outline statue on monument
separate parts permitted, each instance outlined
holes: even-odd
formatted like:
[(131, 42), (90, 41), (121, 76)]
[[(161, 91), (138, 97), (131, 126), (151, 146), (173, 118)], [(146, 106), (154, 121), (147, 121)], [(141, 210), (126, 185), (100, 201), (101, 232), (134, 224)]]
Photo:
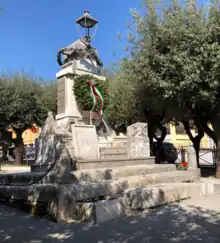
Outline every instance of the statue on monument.
[[(97, 20), (90, 15), (89, 11), (84, 11), (84, 13), (80, 18), (76, 20), (76, 23), (80, 25), (81, 27), (85, 29), (86, 32), (84, 37), (81, 38), (69, 46), (65, 48), (62, 48), (58, 51), (57, 56), (57, 61), (60, 66), (61, 66), (74, 60), (87, 59), (88, 59), (92, 62), (93, 61), (95, 61), (98, 66), (100, 67), (104, 66), (103, 65), (102, 61), (99, 59), (98, 54), (96, 48), (91, 47), (91, 40), (92, 40), (94, 36), (92, 38), (90, 35), (90, 29), (94, 27), (98, 22)], [(82, 34), (79, 31), (80, 35)], [(62, 56), (63, 54), (63, 58), (62, 60)]]
[[(102, 61), (99, 59), (96, 48), (93, 48), (90, 43), (86, 43), (85, 39), (79, 39), (68, 47), (65, 48), (61, 48), (58, 52), (57, 57), (57, 61), (60, 66), (61, 66), (74, 60), (85, 59), (89, 59), (91, 62), (94, 61), (96, 62), (98, 66), (102, 67), (103, 65)], [(62, 58), (62, 54), (63, 56), (63, 61)]]

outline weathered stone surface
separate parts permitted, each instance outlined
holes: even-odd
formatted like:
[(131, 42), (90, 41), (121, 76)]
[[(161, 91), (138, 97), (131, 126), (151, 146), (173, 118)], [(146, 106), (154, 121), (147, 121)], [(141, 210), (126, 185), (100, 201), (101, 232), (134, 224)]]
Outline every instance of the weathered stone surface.
[(91, 159), (98, 158), (100, 157), (98, 145), (98, 140), (96, 132), (95, 126), (91, 125), (84, 125), (76, 124), (72, 124), (71, 128), (72, 130), (73, 141), (74, 145), (76, 158), (79, 159), (89, 158)]
[(128, 157), (128, 154), (127, 153), (123, 153), (117, 152), (116, 153), (112, 152), (107, 152), (109, 153), (101, 153), (100, 156), (101, 159), (108, 159), (108, 160), (117, 158), (118, 159), (124, 159)]
[(106, 200), (94, 203), (77, 203), (77, 218), (78, 220), (82, 220), (91, 221), (95, 223), (102, 223), (106, 221), (121, 217), (126, 215), (128, 211), (128, 206), (126, 198), (121, 197), (113, 200)]
[(56, 147), (56, 139), (55, 134), (52, 134), (48, 135), (42, 135), (39, 137), (38, 144), (38, 148), (36, 160), (35, 165), (42, 165), (46, 164), (53, 163), (55, 159)]
[(167, 183), (162, 185), (153, 185), (152, 187), (144, 188), (139, 188), (125, 191), (125, 197), (126, 197), (131, 208), (132, 209), (145, 209), (161, 205), (172, 202), (177, 201), (195, 196), (201, 195), (201, 186), (198, 184), (189, 184), (179, 183), (171, 184)]
[(192, 182), (197, 181), (197, 174), (195, 174), (195, 171), (177, 171), (173, 172), (165, 172), (161, 173), (151, 174), (144, 176), (133, 176), (128, 179), (128, 187), (131, 188), (135, 188), (144, 187), (147, 185), (159, 183), (166, 183), (185, 182)]
[(41, 173), (35, 172), (37, 173), (26, 172), (22, 172), (24, 173), (18, 173), (4, 174), (0, 174), (0, 184), (11, 184), (16, 183), (25, 184), (40, 180), (44, 173), (39, 172)]
[(112, 181), (104, 181), (96, 183), (82, 183), (75, 185), (76, 191), (76, 200), (78, 201), (82, 201), (88, 199), (92, 199), (100, 197), (107, 196), (113, 197), (113, 196), (122, 194), (124, 190), (125, 190), (129, 187), (128, 186), (127, 180), (114, 180)]
[(71, 157), (67, 148), (66, 148), (64, 143), (63, 143), (61, 139), (56, 145), (56, 153), (54, 170), (56, 177), (56, 183), (63, 184), (70, 184), (71, 182), (71, 175), (70, 173), (72, 168), (71, 161), (72, 163)]
[(114, 219), (120, 217), (125, 216), (128, 210), (128, 207), (126, 198), (118, 198), (118, 199), (102, 201), (101, 202), (97, 202), (96, 205), (95, 223), (102, 223), (106, 221)]
[(155, 173), (176, 171), (176, 166), (172, 164), (157, 164), (147, 165), (141, 164), (143, 165), (117, 167), (111, 168), (96, 169), (80, 170), (72, 172), (74, 176), (78, 181), (91, 182), (97, 182), (101, 180), (105, 180), (118, 179), (122, 177), (125, 177), (138, 175), (140, 176)]
[(82, 201), (82, 200), (95, 198), (103, 196), (108, 196), (121, 195), (126, 189), (133, 188), (138, 188), (145, 187), (149, 185), (160, 183), (164, 183), (193, 182), (197, 180), (197, 175), (194, 170), (190, 171), (178, 171), (158, 173), (153, 174), (149, 174), (145, 176), (132, 176), (121, 179), (115, 180), (108, 180), (100, 181), (96, 183), (80, 183), (75, 185), (76, 189), (76, 195), (77, 201)]
[(117, 167), (134, 165), (147, 164), (155, 164), (155, 160), (154, 157), (137, 157), (135, 158), (120, 158), (102, 159), (89, 159), (77, 160), (76, 165), (76, 169), (78, 170), (93, 169), (106, 168), (110, 168)]
[(135, 123), (127, 128), (128, 143), (128, 147), (129, 157), (133, 158), (134, 157), (145, 157), (150, 156), (150, 149), (148, 133), (148, 127), (147, 123)]
[(0, 186), (0, 197), (1, 199), (14, 200), (21, 200), (35, 202), (48, 202), (57, 197), (57, 191), (58, 187), (54, 184), (35, 184), (37, 185), (27, 186)]
[(74, 187), (71, 185), (59, 185), (58, 190), (58, 196), (57, 215), (57, 221), (59, 222), (63, 222), (61, 221), (67, 222), (71, 221), (76, 218), (76, 207), (75, 205), (76, 197), (75, 187)]
[(54, 120), (52, 112), (48, 112), (48, 117), (46, 119), (45, 123), (41, 132), (40, 136), (47, 136), (53, 134), (57, 133), (56, 132), (56, 121)]
[[(45, 176), (52, 171), (54, 172), (53, 176), (55, 183), (66, 184), (71, 183), (71, 177), (70, 172), (73, 167), (74, 162), (72, 153), (71, 148), (69, 145), (69, 140), (71, 136), (66, 130), (58, 127), (52, 115), (52, 113), (48, 113), (48, 116), (39, 138), (38, 143), (38, 151), (36, 160), (35, 164), (31, 166), (31, 172), (45, 172)], [(41, 182), (48, 182), (47, 178)]]
[(196, 169), (198, 168), (197, 163), (196, 152), (193, 146), (189, 146), (187, 150), (187, 158), (189, 166), (188, 169)]
[[(218, 193), (220, 189), (220, 184), (217, 180), (204, 181), (193, 183), (167, 183), (147, 185), (147, 188), (140, 188), (124, 190), (122, 187), (122, 192), (116, 199), (110, 200), (106, 200), (95, 202), (76, 202), (81, 196), (78, 195), (79, 186), (84, 186), (82, 185), (62, 185), (56, 186), (52, 184), (36, 185), (28, 187), (10, 186), (0, 186), (0, 200), (17, 201), (19, 205), (23, 201), (25, 205), (28, 204), (33, 206), (35, 212), (37, 206), (44, 205), (44, 207), (49, 214), (59, 222), (71, 222), (77, 220), (93, 221), (95, 223), (100, 223), (119, 217), (126, 215), (129, 210), (141, 210), (192, 197), (209, 194)], [(87, 196), (91, 188), (87, 187)], [(97, 184), (93, 183), (95, 189)], [(103, 189), (108, 189), (108, 184), (107, 186)], [(117, 190), (117, 187), (111, 189)]]
[(81, 221), (85, 221), (94, 222), (95, 216), (95, 203), (90, 202), (88, 203), (76, 203), (76, 215), (75, 219)]

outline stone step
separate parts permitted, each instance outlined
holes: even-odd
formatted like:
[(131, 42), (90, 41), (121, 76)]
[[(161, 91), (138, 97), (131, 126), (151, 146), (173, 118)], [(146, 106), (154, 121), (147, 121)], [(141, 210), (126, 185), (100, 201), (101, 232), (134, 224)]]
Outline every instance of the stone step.
[(109, 148), (100, 148), (100, 154), (116, 154), (118, 153), (127, 154), (127, 148), (120, 148), (113, 147)]
[[(81, 183), (69, 185), (75, 192), (76, 201), (88, 201), (97, 200), (103, 197), (116, 198), (123, 194), (125, 190), (136, 188), (140, 188), (152, 185), (153, 184), (164, 183), (187, 182), (192, 182), (197, 181), (198, 177), (198, 173), (189, 170), (187, 171), (180, 171), (166, 172), (144, 175), (146, 176), (130, 176), (122, 179), (114, 180), (106, 180), (100, 181), (96, 183)], [(21, 186), (21, 182), (16, 183), (16, 186), (11, 183), (8, 185), (0, 185), (0, 194), (5, 193), (5, 189), (8, 192), (12, 192), (16, 194), (20, 194), (20, 190), (30, 190), (27, 188), (42, 187), (36, 184), (30, 187), (26, 186)], [(47, 185), (51, 186), (52, 184), (41, 184), (47, 188)], [(31, 179), (36, 179), (36, 177), (32, 177)]]
[(120, 148), (112, 147), (110, 148), (100, 148), (100, 157), (103, 159), (119, 159), (128, 158), (128, 155), (127, 148)]
[(19, 201), (41, 202), (49, 202), (53, 200), (57, 197), (58, 186), (54, 184), (34, 184), (36, 185), (26, 186), (16, 186), (12, 185), (6, 186), (0, 185), (0, 201), (5, 199)]
[(44, 206), (48, 213), (57, 219), (57, 221), (87, 220), (99, 223), (129, 214), (133, 210), (142, 210), (191, 197), (191, 196), (204, 195), (208, 193), (215, 193), (213, 183), (204, 183), (200, 182), (192, 183), (181, 183), (198, 180), (198, 172), (190, 171), (186, 171), (166, 172), (144, 176), (135, 176), (126, 178), (126, 180), (113, 180), (96, 183), (80, 183), (76, 185), (71, 184), (67, 185), (46, 184), (27, 186), (0, 186), (0, 200), (13, 202), (17, 201), (18, 204), (30, 205), (33, 209), (38, 205)]
[(162, 183), (191, 182), (198, 181), (200, 177), (200, 171), (189, 170), (187, 171), (178, 171), (166, 172), (151, 174), (144, 175), (132, 176), (127, 177), (116, 180), (106, 180), (100, 181), (96, 183), (81, 183), (74, 185), (76, 193), (76, 200), (79, 201), (91, 200), (96, 199), (102, 197), (108, 197), (113, 198), (118, 197), (123, 194), (125, 190), (135, 188), (140, 188), (148, 186), (154, 184)]
[(122, 177), (127, 177), (136, 175), (140, 175), (139, 176), (148, 174), (166, 172), (176, 171), (176, 166), (173, 164), (150, 164), (144, 165), (146, 164), (142, 164), (140, 165), (135, 165), (119, 167), (109, 168), (98, 169), (80, 170), (72, 172), (72, 174), (77, 181), (82, 182), (97, 182), (101, 180), (105, 180), (118, 179)]
[(201, 184), (197, 183), (165, 183), (161, 185), (159, 184), (152, 185), (151, 187), (134, 189), (125, 191), (123, 196), (119, 198), (111, 200), (105, 200), (97, 202), (81, 203), (76, 203), (76, 220), (85, 221), (91, 221), (95, 223), (102, 223), (106, 221), (111, 220), (128, 215), (130, 215), (132, 210), (142, 210), (151, 208), (178, 201), (189, 198), (195, 196), (201, 195)]
[(40, 183), (41, 181), (45, 183), (54, 183), (55, 181), (55, 173), (52, 171), (46, 174), (45, 172), (29, 172), (4, 174), (0, 174), (0, 185), (24, 185)]
[(129, 189), (124, 192), (124, 196), (127, 200), (127, 202), (132, 210), (142, 210), (150, 208), (172, 202), (177, 201), (195, 196), (197, 196), (201, 195), (202, 191), (201, 184), (197, 183), (165, 183), (163, 184), (157, 184), (151, 185), (146, 188), (143, 188)]
[[(121, 159), (117, 156), (113, 158), (108, 158), (86, 159), (80, 160), (82, 159), (77, 160), (76, 163), (76, 168), (77, 170), (90, 169), (109, 168), (116, 167), (131, 165), (146, 164), (155, 164), (155, 158), (153, 157), (142, 157), (130, 158), (123, 156)], [(31, 165), (31, 172), (45, 172), (49, 169), (55, 165), (52, 163), (47, 163), (49, 164), (35, 165)]]
[(0, 174), (0, 184), (10, 184), (17, 183), (24, 184), (29, 183), (33, 181), (37, 181), (45, 174), (43, 173), (37, 173), (39, 172), (34, 173), (28, 172), (25, 172), (21, 173), (16, 173)]
[(108, 160), (117, 158), (118, 159), (123, 159), (128, 157), (128, 154), (124, 153), (112, 153), (108, 154), (100, 154), (100, 158), (103, 159), (108, 159)]
[(119, 167), (131, 165), (148, 164), (155, 164), (155, 158), (153, 157), (145, 157), (127, 158), (128, 157), (123, 158), (119, 158), (115, 157), (117, 158), (107, 159), (103, 159), (99, 158), (95, 159), (91, 159), (77, 160), (76, 165), (76, 170), (91, 169), (106, 168)]

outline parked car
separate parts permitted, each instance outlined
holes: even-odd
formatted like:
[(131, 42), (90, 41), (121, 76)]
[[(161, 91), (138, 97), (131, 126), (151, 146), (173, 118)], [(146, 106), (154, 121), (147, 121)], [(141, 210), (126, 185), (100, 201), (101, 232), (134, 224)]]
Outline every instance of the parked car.
[(164, 142), (161, 146), (157, 152), (156, 149), (156, 142), (154, 142), (153, 145), (153, 150), (152, 148), (153, 156), (157, 157), (156, 158), (156, 162), (159, 163), (175, 163), (178, 158), (178, 152), (176, 148), (173, 144), (168, 142)]

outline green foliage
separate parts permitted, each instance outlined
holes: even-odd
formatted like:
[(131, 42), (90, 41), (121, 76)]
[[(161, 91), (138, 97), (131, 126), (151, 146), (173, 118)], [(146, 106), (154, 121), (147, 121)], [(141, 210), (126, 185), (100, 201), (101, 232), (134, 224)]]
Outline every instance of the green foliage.
[(53, 108), (55, 100), (54, 98), (55, 92), (55, 87), (52, 83), (50, 84), (44, 85), (39, 81), (43, 80), (36, 80), (31, 77), (24, 74), (15, 74), (17, 75), (5, 76), (0, 77), (0, 109), (1, 129), (6, 129), (11, 126), (15, 131), (21, 130), (22, 131), (32, 126), (34, 122), (40, 126), (48, 114), (46, 113)]
[(208, 10), (202, 6), (198, 7), (197, 1), (189, 0), (184, 4), (179, 1), (175, 1), (159, 4), (159, 1), (146, 0), (143, 15), (132, 10), (132, 15), (134, 21), (130, 36), (132, 36), (129, 47), (134, 83), (135, 81), (140, 92), (141, 103), (143, 107), (152, 107), (153, 113), (160, 114), (164, 114), (167, 121), (171, 120), (180, 121), (184, 119), (191, 119), (199, 116), (204, 121), (211, 120), (216, 120), (216, 117), (220, 117), (219, 92), (220, 88), (219, 77), (220, 49), (219, 45), (220, 35), (220, 23), (219, 19), (220, 15), (220, 1), (215, 1)]
[(139, 116), (138, 105), (139, 98), (136, 94), (136, 84), (133, 80), (133, 76), (129, 68), (128, 68), (130, 64), (128, 60), (124, 59), (120, 64), (120, 71), (116, 73), (117, 74), (113, 77), (109, 83), (108, 94), (109, 100), (109, 104), (106, 109), (106, 114), (109, 125), (115, 128), (122, 125), (127, 126), (137, 121)]
[(37, 81), (39, 85), (38, 88), (38, 92), (37, 94), (41, 102), (46, 109), (47, 111), (51, 111), (55, 114), (56, 114), (57, 108), (57, 91), (56, 82), (52, 81), (50, 81), (44, 82), (42, 79), (41, 81), (41, 85), (39, 81)]
[[(90, 96), (89, 81), (92, 80), (94, 80), (93, 81), (98, 89), (99, 89), (101, 93), (104, 98), (104, 111), (105, 109), (105, 108), (108, 104), (109, 101), (108, 96), (108, 80), (104, 81), (98, 79), (93, 76), (89, 75), (82, 75), (78, 77), (74, 80), (74, 82), (73, 91), (76, 98), (76, 100), (80, 110), (89, 111), (92, 109), (92, 100)], [(100, 103), (97, 99), (97, 104), (95, 110), (97, 112), (100, 107)]]
[[(15, 145), (15, 163), (20, 164), (22, 160), (23, 154), (23, 143), (22, 134), (27, 128), (31, 128), (35, 123), (39, 126), (41, 126), (45, 119), (49, 110), (54, 110), (56, 106), (56, 87), (54, 83), (44, 83), (42, 79), (35, 79), (22, 73), (14, 75), (0, 77), (0, 133), (6, 141), (7, 140), (10, 144), (12, 141)], [(16, 133), (16, 139), (12, 139), (7, 130), (10, 126)]]
[[(130, 27), (129, 42), (129, 53), (130, 65), (125, 72), (132, 72), (130, 77), (136, 84), (136, 92), (139, 99), (139, 107), (146, 115), (147, 120), (160, 121), (160, 125), (168, 121), (176, 122), (193, 120), (201, 134), (204, 130), (213, 138), (217, 145), (218, 149), (218, 163), (217, 167), (220, 168), (220, 76), (219, 74), (220, 66), (220, 0), (216, 0), (211, 2), (208, 9), (202, 6), (195, 0), (180, 1), (176, 0), (171, 1), (145, 0), (145, 5), (141, 14), (132, 10), (133, 23)], [(207, 122), (212, 123), (213, 131), (208, 129)], [(201, 136), (194, 138), (194, 143), (200, 141)], [(220, 169), (219, 170), (218, 176), (220, 179)]]

